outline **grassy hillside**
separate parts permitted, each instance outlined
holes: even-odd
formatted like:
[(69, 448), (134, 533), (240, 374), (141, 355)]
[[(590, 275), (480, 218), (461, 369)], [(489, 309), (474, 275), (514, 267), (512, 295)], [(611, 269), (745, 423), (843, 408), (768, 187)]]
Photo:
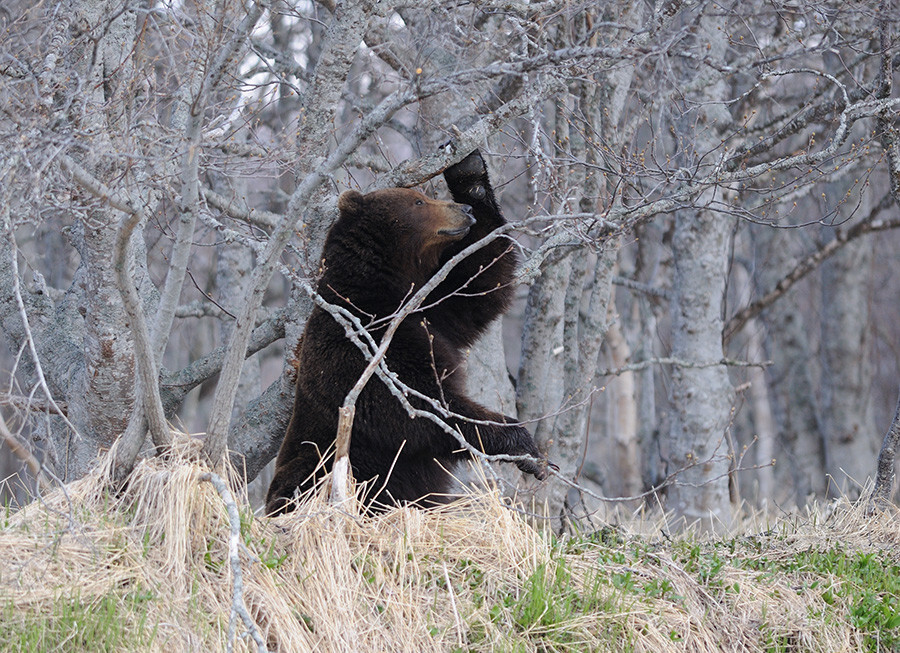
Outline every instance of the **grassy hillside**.
[[(896, 511), (869, 521), (861, 507), (839, 502), (804, 516), (789, 518), (733, 536), (708, 541), (660, 532), (633, 534), (623, 526), (561, 540), (537, 531), (490, 493), (468, 498), (439, 513), (405, 509), (370, 517), (335, 510), (313, 498), (293, 515), (272, 520), (256, 517), (244, 506), (234, 526), (242, 580), (241, 596), (258, 634), (270, 650), (308, 651), (900, 651), (900, 520)], [(233, 620), (234, 638), (229, 637), (234, 577), (229, 550), (231, 524), (226, 506), (201, 465), (185, 459), (143, 462), (125, 492), (110, 497), (98, 473), (2, 519), (0, 534), (0, 647), (4, 651), (190, 651), (258, 650), (241, 619)]]

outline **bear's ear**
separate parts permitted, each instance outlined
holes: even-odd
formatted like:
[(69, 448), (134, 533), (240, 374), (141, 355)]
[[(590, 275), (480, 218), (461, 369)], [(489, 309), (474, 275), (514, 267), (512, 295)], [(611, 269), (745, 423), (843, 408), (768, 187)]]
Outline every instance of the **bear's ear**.
[(338, 209), (342, 215), (354, 215), (362, 212), (364, 201), (364, 196), (356, 190), (348, 190), (341, 194), (338, 200)]

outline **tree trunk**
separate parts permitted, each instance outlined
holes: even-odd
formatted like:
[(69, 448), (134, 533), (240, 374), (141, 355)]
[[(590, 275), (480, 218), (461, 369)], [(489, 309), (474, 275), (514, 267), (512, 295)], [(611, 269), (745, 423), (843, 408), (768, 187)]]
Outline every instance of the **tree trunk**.
[[(657, 407), (657, 367), (650, 365), (637, 372), (638, 410), (638, 442), (642, 464), (641, 468), (642, 490), (646, 491), (659, 485), (663, 479), (660, 437), (662, 429)], [(644, 294), (635, 299), (637, 308), (635, 319), (637, 323), (632, 340), (632, 346), (634, 361), (650, 360), (658, 355), (657, 346), (658, 312), (664, 312), (664, 307)], [(660, 271), (663, 246), (660, 226), (651, 223), (638, 229), (638, 247), (635, 274), (638, 281), (652, 286), (667, 275)], [(647, 502), (656, 504), (656, 497), (648, 497)]]
[[(670, 429), (670, 472), (680, 472), (670, 491), (668, 505), (677, 519), (699, 523), (701, 530), (717, 530), (731, 523), (728, 483), (730, 453), (725, 432), (730, 424), (734, 395), (725, 366), (717, 363), (724, 358), (722, 334), (726, 282), (732, 241), (733, 219), (704, 208), (725, 199), (722, 190), (712, 189), (696, 197), (691, 208), (676, 211), (672, 246), (674, 269), (671, 309), (672, 321), (672, 357), (698, 367), (674, 365), (672, 371), (672, 417)], [(687, 167), (704, 165), (697, 158), (698, 153), (711, 151), (732, 123), (725, 102), (729, 94), (724, 81), (719, 81), (685, 102), (684, 112), (676, 122), (680, 157)], [(722, 17), (706, 15), (698, 20), (697, 35), (706, 41), (709, 60), (723, 63), (727, 44)], [(689, 141), (683, 137), (699, 126), (703, 126), (702, 137)], [(697, 70), (685, 63), (684, 79), (692, 79)]]
[[(812, 359), (808, 333), (803, 314), (797, 307), (799, 289), (793, 289), (763, 313), (762, 320), (766, 327), (766, 342), (767, 358), (774, 362), (767, 371), (781, 443), (785, 453), (793, 481), (795, 500), (798, 506), (803, 507), (809, 498), (823, 498), (826, 491), (823, 441), (816, 408), (816, 399), (809, 365)], [(761, 295), (772, 289), (793, 266), (794, 258), (791, 254), (792, 231), (765, 227), (756, 227), (751, 230), (756, 260), (755, 272), (756, 294)]]
[(896, 453), (900, 445), (900, 398), (898, 402), (893, 420), (883, 440), (882, 446), (878, 456), (875, 483), (870, 499), (868, 509), (869, 514), (873, 513), (881, 506), (890, 504), (894, 486)]
[(845, 495), (852, 499), (858, 498), (873, 470), (871, 461), (877, 456), (878, 442), (871, 403), (872, 368), (869, 350), (869, 299), (865, 290), (872, 263), (872, 243), (870, 239), (861, 239), (847, 245), (822, 266), (822, 427), (825, 444), (826, 469), (829, 479), (828, 493), (834, 496)]
[(687, 367), (675, 364), (672, 370), (670, 449), (669, 472), (680, 472), (669, 492), (667, 507), (673, 511), (675, 518), (695, 522), (705, 531), (717, 531), (731, 524), (728, 479), (731, 454), (725, 432), (730, 424), (734, 395), (725, 366), (717, 363), (724, 358), (722, 344), (723, 306), (732, 228), (731, 220), (707, 211), (691, 212), (684, 210), (676, 213), (673, 252), (675, 266), (672, 303), (672, 358), (703, 366)]
[[(637, 372), (626, 371), (608, 382), (604, 396), (608, 413), (606, 425), (613, 448), (611, 457), (607, 462), (604, 477), (609, 479), (603, 488), (613, 496), (634, 496), (640, 494), (642, 484), (640, 450), (638, 436)], [(606, 339), (612, 369), (621, 368), (631, 360), (632, 353), (622, 332), (620, 324), (611, 316)]]
[[(774, 505), (772, 501), (780, 498), (775, 495), (775, 478), (773, 466), (777, 463), (775, 453), (775, 423), (772, 405), (769, 394), (765, 370), (759, 367), (751, 367), (746, 374), (750, 385), (749, 394), (753, 425), (753, 436), (756, 440), (752, 462), (756, 468), (757, 490), (755, 498), (757, 505)], [(765, 359), (764, 350), (759, 325), (753, 319), (748, 325), (747, 359), (752, 362), (759, 362)]]
[[(117, 227), (121, 214), (95, 199), (84, 195), (88, 202), (87, 214), (78, 218), (81, 262), (80, 309), (84, 315), (83, 362), (79, 375), (67, 395), (70, 405), (69, 419), (78, 431), (78, 435), (67, 432), (67, 442), (59, 442), (57, 454), (64, 465), (65, 479), (76, 479), (83, 475), (101, 452), (109, 449), (128, 424), (135, 398), (135, 355), (133, 338), (116, 281), (113, 263)], [(131, 69), (129, 53), (134, 41), (134, 12), (123, 12), (109, 24), (104, 26), (101, 19), (112, 7), (104, 0), (84, 0), (76, 4), (74, 16), (96, 30), (97, 42), (82, 40), (75, 51), (76, 67), (85, 77), (84, 113), (81, 128), (93, 134), (86, 166), (99, 180), (123, 173), (113, 168), (104, 155), (115, 150), (109, 136), (124, 129), (127, 104), (119, 98), (127, 91), (120, 85)], [(128, 257), (133, 279), (136, 266), (133, 255)]]
[(82, 269), (84, 286), (83, 307), (85, 318), (85, 330), (83, 342), (84, 364), (81, 375), (67, 397), (70, 404), (69, 419), (83, 436), (74, 435), (57, 454), (65, 462), (66, 479), (74, 480), (83, 475), (101, 451), (108, 450), (127, 426), (135, 398), (135, 371), (134, 344), (114, 278), (115, 274), (110, 256), (116, 236), (115, 225), (109, 211), (99, 208), (83, 226)]
[[(571, 268), (569, 258), (565, 257), (559, 260), (545, 261), (540, 275), (531, 286), (525, 310), (521, 349), (521, 360), (516, 388), (518, 417), (522, 420), (536, 420), (559, 409), (563, 398), (562, 354), (563, 350), (563, 323), (565, 307), (565, 294)], [(549, 444), (551, 420), (542, 420), (534, 426), (536, 440), (540, 447)]]

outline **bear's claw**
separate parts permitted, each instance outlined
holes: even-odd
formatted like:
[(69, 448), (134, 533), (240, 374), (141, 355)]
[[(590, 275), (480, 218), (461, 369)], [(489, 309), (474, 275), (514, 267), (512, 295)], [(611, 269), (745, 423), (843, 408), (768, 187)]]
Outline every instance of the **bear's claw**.
[(559, 467), (550, 461), (546, 457), (540, 456), (535, 456), (536, 460), (524, 460), (516, 461), (516, 464), (522, 473), (533, 475), (538, 480), (542, 481), (546, 479), (550, 476), (550, 470), (559, 471)]

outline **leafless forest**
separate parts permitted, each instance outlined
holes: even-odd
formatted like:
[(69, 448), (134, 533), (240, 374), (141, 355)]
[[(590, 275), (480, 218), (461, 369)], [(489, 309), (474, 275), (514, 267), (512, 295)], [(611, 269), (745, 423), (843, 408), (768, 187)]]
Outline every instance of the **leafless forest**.
[(294, 350), (313, 301), (319, 251), (342, 190), (414, 185), (443, 198), (441, 170), (481, 147), (522, 252), (515, 309), (468, 356), (469, 395), (526, 423), (560, 471), (544, 484), (497, 472), (558, 514), (582, 517), (620, 497), (629, 510), (643, 503), (716, 528), (738, 504), (783, 509), (842, 492), (857, 497), (876, 470), (876, 457), (894, 413), (900, 381), (900, 149), (895, 66), (900, 65), (897, 0), (636, 2), (307, 0), (5, 0), (0, 8), (0, 326), (5, 347), (0, 360), (0, 424), (6, 499), (23, 502), (42, 486), (80, 477), (115, 443), (115, 470), (124, 479), (136, 460), (170, 445), (168, 422), (194, 434), (214, 464), (225, 458), (263, 486), (291, 410)]

